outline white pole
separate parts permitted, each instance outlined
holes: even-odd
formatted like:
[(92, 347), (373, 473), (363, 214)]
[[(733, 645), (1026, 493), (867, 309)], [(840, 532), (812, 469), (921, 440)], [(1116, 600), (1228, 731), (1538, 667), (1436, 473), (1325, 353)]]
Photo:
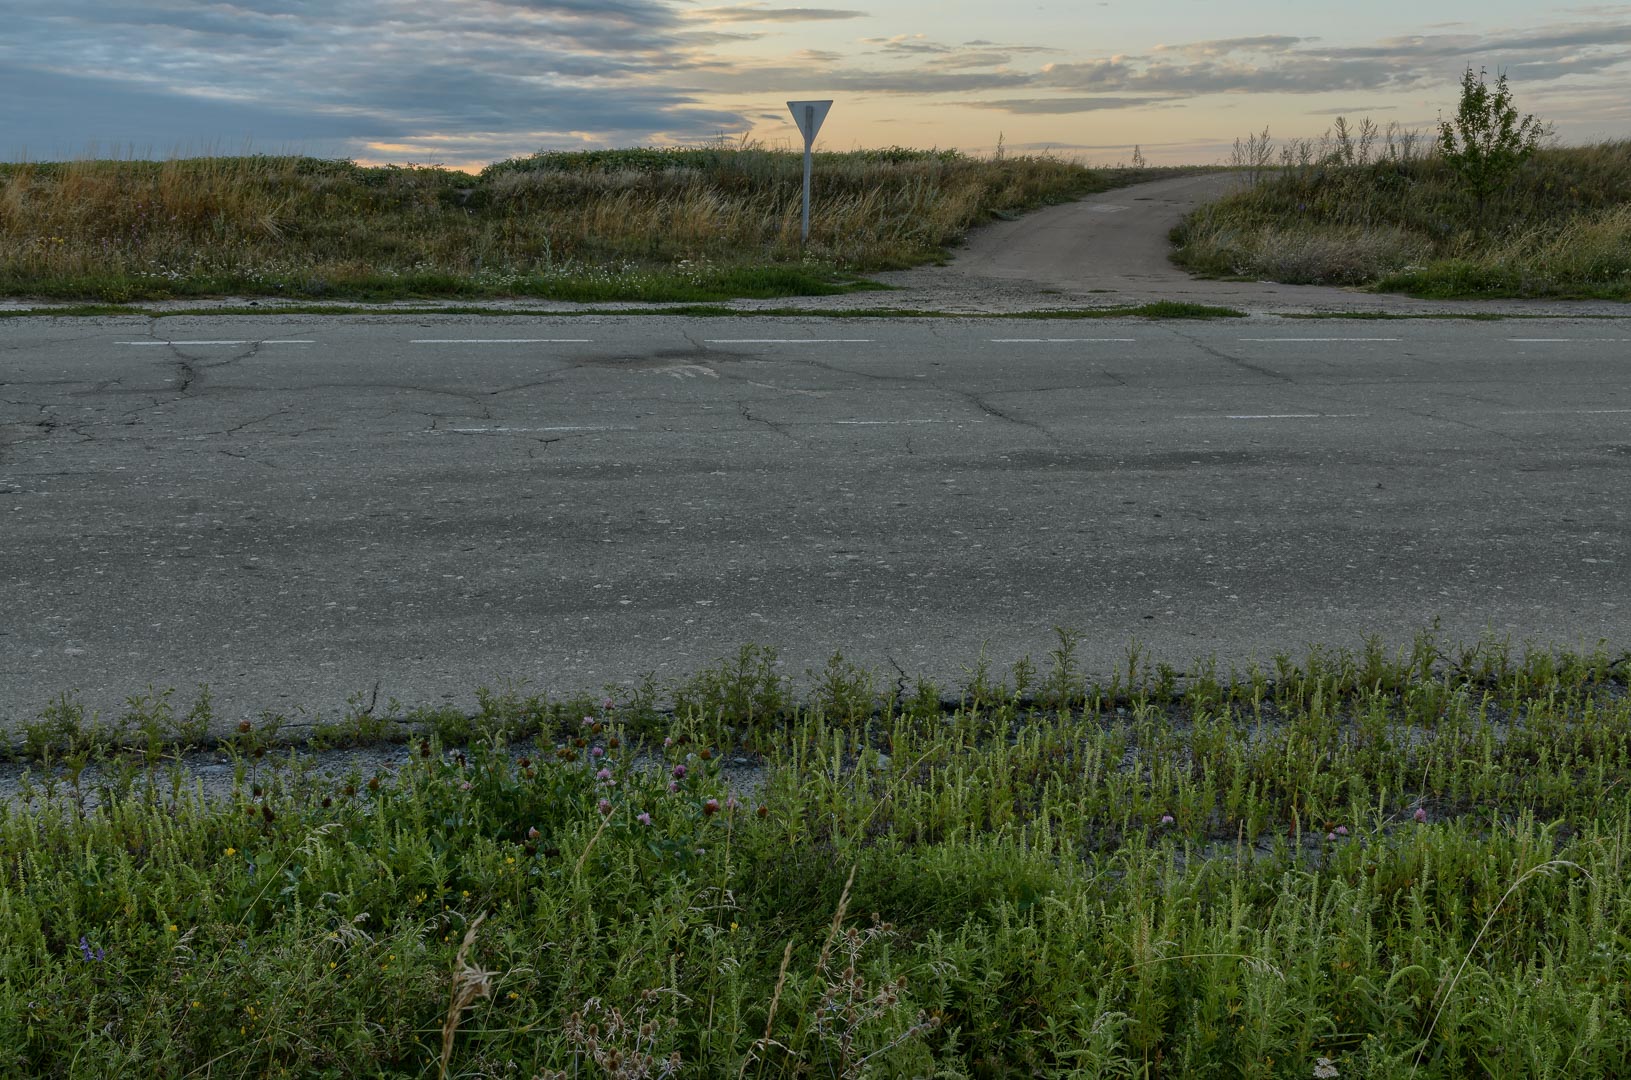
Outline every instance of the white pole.
[[(803, 202), (801, 243), (807, 244), (810, 231), (810, 214), (813, 137), (807, 133), (805, 142), (803, 184)], [(813, 131), (814, 121), (814, 107), (806, 104), (805, 109), (806, 121), (803, 129), (807, 132)]]

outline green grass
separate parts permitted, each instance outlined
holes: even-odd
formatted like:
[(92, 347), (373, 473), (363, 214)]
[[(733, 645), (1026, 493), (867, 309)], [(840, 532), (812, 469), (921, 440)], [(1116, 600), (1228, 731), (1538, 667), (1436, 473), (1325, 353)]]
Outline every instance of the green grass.
[(731, 298), (823, 295), (875, 286), (856, 274), (935, 261), (970, 228), (987, 220), (1178, 171), (1092, 168), (1048, 157), (970, 158), (953, 151), (883, 150), (817, 155), (811, 238), (800, 243), (801, 155), (752, 147), (550, 153), (497, 163), (475, 176), (434, 167), (380, 168), (296, 156), (0, 164), (0, 295), (113, 303), (229, 295), (361, 300), (526, 297), (579, 301), (701, 302)]
[(1328, 140), (1317, 147), (1305, 141), (1282, 146), (1276, 168), (1266, 141), (1260, 141), (1254, 185), (1189, 214), (1173, 233), (1179, 263), (1208, 276), (1360, 286), (1436, 299), (1535, 297), (1631, 301), (1631, 141), (1540, 149), (1494, 192), (1479, 198), (1441, 157), (1406, 144), (1361, 147)]
[[(446, 1050), (450, 1075), (636, 1076), (669, 1060), (682, 1076), (1312, 1076), (1325, 1058), (1343, 1077), (1618, 1076), (1631, 1066), (1631, 711), (1625, 654), (1444, 647), (1427, 635), (1401, 653), (1321, 651), (1227, 674), (1201, 663), (1183, 675), (1133, 650), (1124, 670), (1092, 682), (1075, 663), (1075, 636), (1064, 632), (1050, 657), (997, 674), (982, 660), (960, 688), (887, 686), (836, 655), (798, 700), (767, 649), (751, 648), (668, 689), (672, 714), (650, 686), (603, 703), (484, 692), (475, 714), (352, 711), (370, 738), (419, 724), (403, 768), (326, 779), (268, 749), (276, 717), (235, 728), (224, 745), (238, 772), (230, 796), (201, 798), (145, 739), (209, 719), (209, 702), (180, 717), (163, 692), (136, 695), (93, 772), (52, 756), (94, 724), (64, 698), (36, 725), (31, 790), (0, 813), (0, 1059), (13, 1076), (436, 1076)], [(732, 790), (728, 768), (740, 757), (758, 763), (756, 788)]]

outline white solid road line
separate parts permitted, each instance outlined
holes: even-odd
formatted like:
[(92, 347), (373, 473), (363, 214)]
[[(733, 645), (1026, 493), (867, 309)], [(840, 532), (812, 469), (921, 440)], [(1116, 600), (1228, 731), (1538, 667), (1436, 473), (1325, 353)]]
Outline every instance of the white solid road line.
[(707, 344), (818, 344), (841, 343), (870, 343), (875, 339), (704, 339)]
[(528, 338), (526, 339), (411, 339), (409, 343), (416, 344), (502, 344), (545, 343), (591, 343), (591, 339), (548, 339)]
[(139, 347), (162, 346), (230, 346), (258, 344), (263, 345), (306, 345), (315, 344), (315, 340), (277, 339), (236, 339), (232, 340), (193, 340), (139, 341), (117, 341), (113, 344)]
[(1571, 338), (1509, 338), (1505, 340), (1511, 343), (1615, 343), (1631, 341), (1630, 339), (1597, 338), (1593, 339)]
[(988, 339), (993, 343), (1131, 343), (1137, 340), (1132, 338), (1006, 338), (1002, 339)]
[(981, 419), (908, 419), (906, 420), (840, 420), (832, 421), (833, 425), (854, 426), (889, 426), (904, 425), (985, 423)]
[(1309, 337), (1282, 337), (1272, 338), (1244, 337), (1237, 340), (1244, 342), (1273, 343), (1318, 343), (1341, 342), (1397, 342), (1402, 339), (1390, 337), (1386, 338), (1362, 337), (1325, 337), (1321, 338)]

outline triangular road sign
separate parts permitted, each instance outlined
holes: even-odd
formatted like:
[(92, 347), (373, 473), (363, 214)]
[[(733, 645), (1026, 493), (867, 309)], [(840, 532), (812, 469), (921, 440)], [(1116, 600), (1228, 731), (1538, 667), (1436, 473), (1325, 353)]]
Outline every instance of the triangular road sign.
[(818, 132), (833, 103), (830, 99), (819, 101), (789, 101), (787, 104), (800, 130), (804, 137), (806, 148), (812, 146)]

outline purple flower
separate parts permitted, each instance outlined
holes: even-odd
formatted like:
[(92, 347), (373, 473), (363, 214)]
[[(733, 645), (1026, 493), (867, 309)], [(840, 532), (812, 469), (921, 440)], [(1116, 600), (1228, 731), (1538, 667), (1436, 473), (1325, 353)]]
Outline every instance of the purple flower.
[(1427, 814), (1424, 808), (1419, 807), (1415, 810), (1414, 819), (1417, 823), (1425, 823), (1427, 819)]
[(604, 757), (605, 751), (601, 746), (594, 746), (590, 752), (592, 757), (597, 758)]
[(725, 805), (727, 810), (734, 811), (740, 808), (740, 804), (734, 796), (728, 797)]
[(595, 723), (595, 719), (590, 716), (584, 716), (581, 720), (580, 726), (585, 727), (591, 726)]
[(683, 764), (676, 764), (672, 769), (672, 775), (675, 780), (683, 779), (687, 773), (687, 767)]
[(679, 782), (671, 780), (668, 785), (668, 789), (670, 793), (674, 793), (680, 790)]
[(1170, 814), (1164, 814), (1160, 820), (1160, 824), (1164, 826), (1172, 826), (1175, 822), (1175, 818)]
[(674, 742), (673, 737), (666, 737), (663, 741), (663, 745), (665, 748), (672, 747)]
[(1349, 835), (1349, 829), (1344, 825), (1338, 825), (1335, 830), (1335, 834), (1338, 836), (1345, 837)]
[(612, 771), (608, 768), (602, 768), (595, 773), (595, 778), (600, 781), (605, 782), (612, 779)]
[(636, 820), (643, 826), (652, 826), (652, 819), (649, 812), (643, 812), (636, 816)]
[(702, 808), (705, 816), (711, 816), (719, 811), (720, 805), (717, 799), (711, 798), (705, 801)]
[(604, 698), (602, 704), (604, 709), (611, 709), (614, 705), (614, 700), (608, 697), (609, 698)]
[(1326, 839), (1329, 841), (1334, 841), (1336, 838), (1336, 834), (1333, 832), (1328, 832), (1326, 835)]
[(99, 947), (94, 948), (90, 945), (86, 936), (82, 935), (79, 940), (79, 948), (85, 961), (90, 962), (102, 962), (105, 957), (105, 951)]
[(613, 805), (610, 800), (603, 798), (598, 801), (597, 808), (602, 816), (608, 816), (612, 813)]

